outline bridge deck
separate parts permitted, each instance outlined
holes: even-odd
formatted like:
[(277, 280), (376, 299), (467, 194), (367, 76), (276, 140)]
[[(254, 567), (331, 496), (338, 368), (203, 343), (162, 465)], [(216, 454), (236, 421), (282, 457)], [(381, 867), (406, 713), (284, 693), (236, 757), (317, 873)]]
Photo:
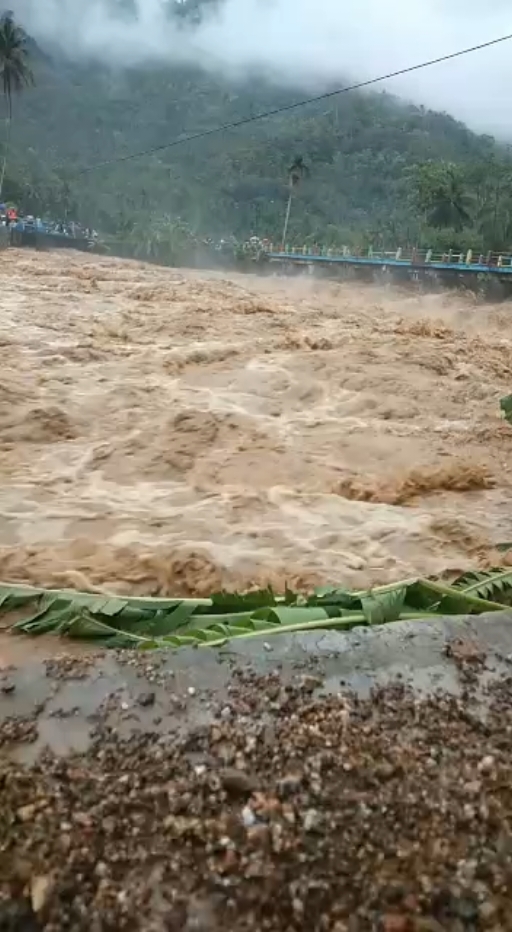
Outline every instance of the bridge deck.
[(388, 267), (400, 269), (418, 271), (431, 270), (442, 273), (448, 271), (471, 274), (492, 274), (512, 276), (512, 265), (502, 266), (477, 263), (467, 263), (435, 261), (423, 262), (419, 261), (413, 262), (409, 259), (344, 256), (340, 255), (332, 256), (295, 253), (275, 252), (268, 252), (268, 258), (272, 261), (282, 261), (300, 263), (335, 264), (377, 267), (383, 268)]

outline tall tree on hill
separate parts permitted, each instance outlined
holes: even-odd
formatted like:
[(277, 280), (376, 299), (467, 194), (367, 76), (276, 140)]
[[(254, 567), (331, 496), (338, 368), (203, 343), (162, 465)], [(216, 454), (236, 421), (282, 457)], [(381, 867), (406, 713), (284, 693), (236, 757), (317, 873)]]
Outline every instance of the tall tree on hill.
[(417, 205), (424, 214), (425, 219), (431, 226), (439, 229), (450, 228), (458, 232), (471, 223), (471, 217), (470, 213), (471, 201), (466, 190), (466, 180), (462, 167), (452, 163), (431, 161), (415, 167), (413, 174), (414, 195)]
[(30, 67), (27, 46), (27, 37), (23, 29), (16, 24), (12, 12), (7, 12), (0, 19), (0, 78), (7, 109), (6, 124), (6, 137), (0, 177), (0, 198), (2, 194), (10, 141), (13, 107), (13, 95), (34, 83), (33, 73)]
[(309, 169), (305, 163), (302, 156), (296, 156), (288, 170), (288, 180), (289, 194), (287, 204), (282, 240), (282, 246), (285, 246), (289, 222), (293, 194), (303, 179), (309, 175)]

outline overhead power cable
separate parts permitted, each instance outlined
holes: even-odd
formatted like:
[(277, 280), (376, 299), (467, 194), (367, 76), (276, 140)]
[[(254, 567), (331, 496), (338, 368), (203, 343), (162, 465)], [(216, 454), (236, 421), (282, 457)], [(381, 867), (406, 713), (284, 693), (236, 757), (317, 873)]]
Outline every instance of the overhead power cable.
[(383, 75), (321, 94), (251, 116), (220, 125), (216, 127), (180, 137), (160, 145), (126, 155), (99, 162), (77, 172), (78, 175), (86, 174), (114, 164), (118, 164), (160, 152), (181, 145), (208, 137), (284, 113), (352, 91), (363, 89), (388, 80), (445, 62), (503, 43), (512, 39), (512, 33), (495, 39)]

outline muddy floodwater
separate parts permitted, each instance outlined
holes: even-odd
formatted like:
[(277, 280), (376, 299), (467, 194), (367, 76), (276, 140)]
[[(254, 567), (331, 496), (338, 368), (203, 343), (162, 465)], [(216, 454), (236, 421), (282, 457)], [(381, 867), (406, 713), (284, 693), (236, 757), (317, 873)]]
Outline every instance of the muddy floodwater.
[(496, 563), (495, 543), (512, 539), (512, 428), (500, 420), (499, 396), (512, 391), (512, 304), (489, 305), (457, 292), (426, 295), (354, 283), (188, 272), (84, 255), (9, 251), (0, 259), (0, 579), (130, 593), (203, 595), (217, 588), (270, 582), (279, 587), (338, 582), (357, 586)]

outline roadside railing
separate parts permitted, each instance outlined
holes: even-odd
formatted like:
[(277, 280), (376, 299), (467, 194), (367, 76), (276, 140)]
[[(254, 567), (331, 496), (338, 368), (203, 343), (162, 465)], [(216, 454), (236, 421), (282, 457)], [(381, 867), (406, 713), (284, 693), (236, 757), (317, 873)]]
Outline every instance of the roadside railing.
[(269, 242), (264, 245), (267, 255), (272, 258), (280, 258), (291, 257), (296, 259), (321, 258), (337, 261), (347, 261), (383, 264), (387, 263), (417, 266), (440, 265), (452, 266), (508, 268), (512, 267), (512, 254), (491, 252), (479, 253), (472, 250), (462, 251), (450, 250), (443, 252), (435, 252), (431, 249), (427, 250), (398, 248), (391, 251), (379, 250), (369, 246), (368, 250), (333, 247), (304, 244), (300, 246), (287, 244), (283, 247)]

